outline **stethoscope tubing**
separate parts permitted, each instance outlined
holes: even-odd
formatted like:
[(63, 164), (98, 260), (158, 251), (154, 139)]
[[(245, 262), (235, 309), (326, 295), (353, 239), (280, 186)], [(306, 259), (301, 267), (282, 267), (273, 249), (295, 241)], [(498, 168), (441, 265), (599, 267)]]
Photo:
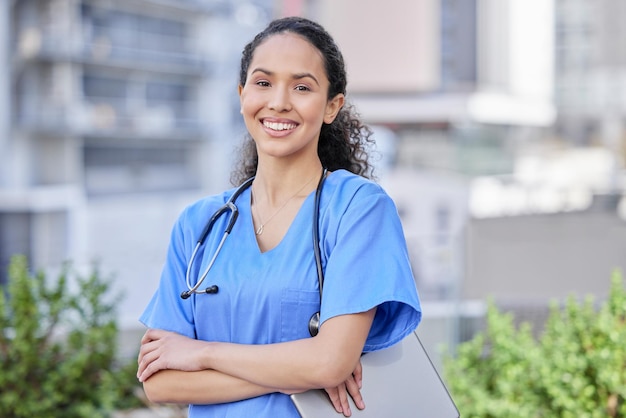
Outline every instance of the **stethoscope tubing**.
[[(214, 263), (222, 248), (226, 239), (231, 232), (239, 215), (239, 211), (235, 203), (240, 194), (253, 182), (254, 176), (239, 186), (233, 194), (224, 205), (217, 210), (210, 219), (198, 239), (187, 266), (186, 273), (186, 283), (188, 290), (181, 292), (181, 298), (185, 299), (189, 298), (192, 294), (215, 293), (209, 290), (217, 287), (212, 286), (202, 291), (197, 291), (212, 268)], [(210, 262), (194, 286), (192, 286), (190, 279), (193, 263), (200, 248), (203, 244), (218, 218), (225, 212), (231, 212), (230, 217), (219, 244)]]
[[(211, 286), (202, 291), (198, 291), (214, 264), (239, 215), (239, 211), (235, 203), (240, 194), (253, 182), (254, 176), (239, 186), (225, 204), (216, 211), (211, 218), (200, 235), (188, 263), (185, 278), (188, 290), (184, 291), (180, 295), (182, 299), (187, 299), (193, 294), (202, 294), (217, 293), (219, 288), (215, 285)], [(225, 212), (231, 213), (228, 223), (216, 250), (206, 268), (193, 287), (190, 278), (194, 261), (200, 248), (213, 227), (218, 218)], [(314, 203), (313, 230), (312, 230), (314, 254), (319, 285), (320, 303), (322, 299), (324, 276), (321, 255), (319, 236), (319, 216), (321, 192), (323, 184), (327, 174), (327, 169), (324, 168), (317, 186)], [(314, 337), (319, 332), (320, 316), (319, 310), (310, 319), (308, 326), (310, 335)]]
[[(186, 274), (186, 281), (188, 289), (187, 291), (183, 292), (183, 294), (200, 293), (208, 293), (207, 291), (203, 292), (196, 291), (205, 279), (212, 267), (225, 241), (229, 234), (229, 232), (225, 231), (215, 252), (211, 260), (202, 275), (194, 286), (191, 286), (190, 279), (190, 272), (191, 268), (188, 268)], [(201, 242), (198, 242), (195, 247), (190, 260), (190, 266), (192, 265), (191, 263), (195, 258), (198, 251), (202, 244)]]
[[(312, 232), (314, 254), (316, 265), (317, 274), (319, 286), (320, 302), (321, 303), (323, 291), (324, 277), (324, 273), (322, 263), (319, 236), (319, 215), (321, 195), (322, 186), (327, 174), (327, 170), (325, 167), (319, 181), (317, 186), (314, 204), (314, 216)], [(316, 336), (319, 331), (320, 319), (320, 313), (318, 310), (310, 319), (308, 326), (309, 332), (312, 337)]]

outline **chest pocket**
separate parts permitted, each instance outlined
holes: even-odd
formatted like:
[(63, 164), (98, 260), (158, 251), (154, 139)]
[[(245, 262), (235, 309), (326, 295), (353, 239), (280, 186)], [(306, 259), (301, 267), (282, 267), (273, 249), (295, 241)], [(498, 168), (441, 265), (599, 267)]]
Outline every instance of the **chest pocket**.
[(319, 311), (320, 299), (319, 291), (306, 291), (294, 289), (284, 289), (281, 296), (281, 342), (290, 341), (310, 337), (308, 329), (309, 320), (313, 314)]

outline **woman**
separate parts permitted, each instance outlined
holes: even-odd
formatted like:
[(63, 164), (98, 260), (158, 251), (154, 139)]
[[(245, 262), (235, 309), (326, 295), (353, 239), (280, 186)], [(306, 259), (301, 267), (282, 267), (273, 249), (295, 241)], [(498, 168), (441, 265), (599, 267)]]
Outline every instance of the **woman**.
[[(336, 410), (350, 417), (347, 395), (353, 397), (358, 408), (365, 407), (358, 391), (362, 384), (359, 358), (363, 351), (373, 351), (393, 345), (415, 329), (421, 318), (421, 310), (408, 260), (405, 241), (395, 206), (385, 191), (364, 177), (370, 170), (365, 149), (370, 134), (345, 104), (346, 76), (342, 55), (328, 33), (317, 23), (294, 17), (274, 21), (243, 50), (239, 90), (241, 111), (251, 139), (235, 177), (238, 183), (254, 175), (254, 181), (237, 198), (239, 217), (206, 278), (206, 283), (215, 285), (213, 294), (193, 294), (185, 301), (179, 295), (188, 290), (184, 274), (197, 240), (211, 215), (233, 195), (234, 189), (196, 202), (183, 212), (174, 228), (160, 286), (140, 319), (149, 328), (141, 342), (138, 375), (149, 398), (157, 402), (189, 403), (189, 417), (299, 417), (287, 394), (325, 387)], [(198, 254), (191, 275), (196, 281), (206, 269), (219, 246), (229, 216), (221, 216)], [(325, 279), (321, 307), (311, 225), (313, 217), (319, 217), (319, 242)], [(307, 324), (314, 312), (320, 312), (319, 334), (310, 337)], [(314, 209), (317, 184), (324, 177), (318, 214)]]

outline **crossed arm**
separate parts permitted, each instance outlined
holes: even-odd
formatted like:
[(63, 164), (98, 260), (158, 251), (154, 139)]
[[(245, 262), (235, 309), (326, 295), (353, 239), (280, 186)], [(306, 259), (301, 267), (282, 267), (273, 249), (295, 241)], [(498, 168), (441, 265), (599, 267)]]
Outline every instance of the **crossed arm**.
[(247, 345), (194, 340), (175, 333), (153, 329), (147, 331), (142, 340), (138, 363), (138, 378), (143, 383), (147, 396), (154, 402), (191, 403), (204, 404), (236, 401), (275, 392), (294, 393), (316, 388), (326, 388), (336, 410), (349, 417), (351, 413), (347, 400), (348, 392), (353, 398), (358, 408), (364, 407), (359, 391), (362, 376), (359, 359), (373, 320), (376, 308), (366, 312), (335, 317), (325, 321), (316, 337), (281, 343), (262, 345)]

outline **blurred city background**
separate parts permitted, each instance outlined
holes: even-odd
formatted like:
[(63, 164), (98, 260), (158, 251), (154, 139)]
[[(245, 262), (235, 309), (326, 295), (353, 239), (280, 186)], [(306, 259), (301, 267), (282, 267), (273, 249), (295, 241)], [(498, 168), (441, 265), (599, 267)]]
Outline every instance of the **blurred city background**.
[(626, 136), (626, 2), (613, 0), (120, 0), (4, 0), (0, 2), (0, 282), (6, 281), (8, 263), (12, 254), (25, 254), (35, 268), (56, 269), (67, 259), (80, 269), (96, 261), (123, 295), (119, 303), (119, 324), (127, 334), (126, 351), (137, 350), (136, 334), (143, 331), (137, 319), (158, 284), (171, 227), (182, 208), (197, 198), (230, 187), (230, 168), (245, 129), (240, 117), (237, 87), (240, 53), (245, 44), (274, 17), (299, 14), (321, 22), (337, 40), (347, 61), (349, 99), (376, 132), (378, 179), (395, 200), (403, 221), (417, 284), (424, 303), (424, 320), (418, 332), (436, 362), (441, 344), (451, 346), (470, 337), (480, 325), (488, 298), (525, 320), (544, 317), (549, 300), (573, 294), (607, 296), (612, 270), (626, 267), (626, 212), (624, 159)]

